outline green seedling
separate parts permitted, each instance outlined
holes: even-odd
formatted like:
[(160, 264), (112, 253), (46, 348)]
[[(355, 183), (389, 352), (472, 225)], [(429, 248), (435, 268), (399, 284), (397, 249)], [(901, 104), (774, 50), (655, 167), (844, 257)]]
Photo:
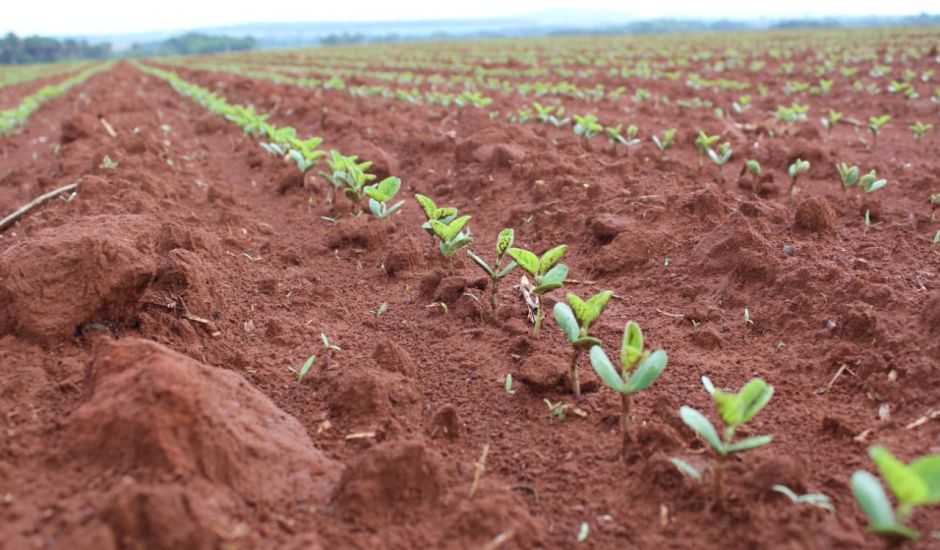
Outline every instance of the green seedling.
[(709, 444), (718, 457), (718, 463), (714, 479), (716, 496), (719, 503), (723, 502), (723, 477), (727, 458), (732, 455), (754, 449), (766, 445), (772, 441), (772, 436), (766, 435), (749, 437), (735, 442), (734, 438), (736, 429), (751, 420), (769, 401), (773, 394), (773, 388), (761, 379), (757, 378), (750, 380), (737, 394), (716, 388), (707, 377), (702, 377), (702, 383), (712, 396), (717, 410), (725, 426), (721, 437), (709, 420), (696, 409), (686, 406), (681, 407), (680, 415), (684, 423)]
[(841, 162), (836, 165), (844, 190), (847, 190), (858, 183), (860, 175), (859, 167), (855, 166), (850, 166), (843, 162)]
[(382, 316), (387, 313), (388, 307), (388, 301), (383, 301), (376, 309), (371, 312), (378, 318)]
[(332, 185), (327, 197), (328, 204), (332, 204), (334, 192), (343, 188), (345, 194), (358, 205), (362, 198), (362, 187), (376, 176), (364, 172), (372, 166), (371, 161), (357, 162), (357, 156), (345, 156), (334, 150), (331, 150), (328, 162), (330, 173), (319, 173)]
[(404, 201), (399, 201), (389, 207), (389, 203), (394, 197), (400, 189), (401, 183), (400, 179), (396, 177), (387, 177), (377, 184), (367, 186), (362, 190), (369, 198), (368, 204), (371, 212), (380, 219), (384, 220), (399, 209), (404, 205)]
[(722, 166), (729, 161), (732, 155), (731, 144), (728, 142), (724, 142), (718, 147), (717, 152), (710, 148), (706, 151), (709, 157), (717, 166)]
[(675, 144), (675, 137), (677, 130), (674, 128), (665, 130), (661, 139), (659, 136), (653, 135), (651, 139), (659, 150), (662, 157), (668, 149), (672, 148)]
[(505, 267), (501, 267), (503, 257), (514, 242), (514, 231), (510, 228), (506, 228), (501, 231), (498, 236), (496, 246), (496, 259), (493, 265), (489, 264), (470, 250), (467, 251), (468, 256), (482, 269), (484, 270), (491, 280), (491, 304), (494, 321), (498, 321), (498, 288), (501, 280), (513, 270), (518, 264), (514, 261), (510, 261)]
[(580, 381), (578, 367), (578, 360), (585, 349), (591, 346), (599, 346), (603, 343), (597, 338), (589, 335), (590, 328), (607, 306), (612, 295), (613, 291), (604, 291), (597, 294), (586, 301), (571, 293), (567, 294), (568, 304), (560, 302), (556, 303), (553, 311), (555, 319), (573, 349), (570, 365), (570, 374), (573, 391), (576, 398), (580, 398)]
[(926, 133), (930, 131), (934, 128), (934, 125), (930, 123), (924, 123), (917, 121), (909, 127), (913, 135), (914, 139), (919, 141), (922, 140)]
[(881, 131), (890, 120), (891, 119), (890, 115), (885, 115), (878, 117), (869, 117), (868, 124), (868, 129), (873, 136), (873, 146), (877, 146), (877, 141)]
[(119, 163), (112, 160), (109, 155), (105, 155), (102, 160), (101, 165), (100, 163), (99, 168), (106, 170), (113, 170), (119, 167)]
[(797, 505), (801, 505), (805, 504), (825, 510), (832, 514), (835, 514), (835, 508), (830, 499), (827, 495), (820, 493), (810, 493), (798, 495), (786, 486), (777, 484), (771, 487), (773, 490), (786, 496), (792, 502)]
[(612, 127), (606, 127), (604, 130), (607, 136), (613, 144), (619, 143), (627, 147), (632, 147), (641, 143), (641, 139), (636, 138), (638, 131), (638, 127), (632, 124), (628, 125), (625, 136), (622, 134), (623, 124)]
[(449, 207), (439, 208), (429, 197), (416, 193), (415, 197), (421, 207), (427, 219), (427, 221), (421, 226), (431, 237), (433, 242), (435, 235), (431, 225), (431, 221), (438, 221), (446, 224), (456, 219), (458, 211), (455, 207)]
[(875, 170), (872, 170), (859, 178), (858, 185), (864, 194), (870, 194), (886, 186), (888, 182), (886, 179), (879, 179)]
[(821, 123), (830, 135), (839, 122), (843, 119), (843, 113), (836, 111), (830, 109), (827, 117), (820, 119)]
[(934, 245), (940, 245), (940, 230), (938, 230), (934, 236), (932, 243)]
[(635, 321), (629, 321), (625, 326), (620, 353), (620, 373), (614, 366), (600, 345), (594, 345), (590, 351), (591, 364), (596, 373), (609, 388), (621, 394), (621, 424), (624, 446), (633, 440), (631, 414), (632, 396), (646, 389), (658, 379), (666, 367), (668, 360), (667, 352), (659, 348), (651, 353), (644, 350), (644, 338), (640, 327)]
[(808, 171), (810, 167), (810, 163), (811, 162), (797, 158), (788, 168), (788, 174), (790, 178), (790, 185), (788, 191), (788, 196), (792, 198), (795, 194), (797, 181), (800, 176)]
[(316, 148), (324, 141), (319, 137), (314, 137), (306, 140), (302, 140), (295, 138), (289, 139), (290, 149), (288, 153), (289, 157), (294, 160), (299, 170), (302, 174), (306, 174), (309, 169), (314, 166), (319, 158), (325, 155), (325, 152)]
[(749, 110), (751, 106), (751, 99), (752, 99), (750, 95), (741, 95), (736, 101), (732, 102), (732, 107), (735, 112), (739, 114), (743, 114)]
[(511, 395), (516, 393), (513, 387), (513, 378), (511, 373), (507, 373), (504, 383), (504, 389), (506, 393)]
[(292, 366), (287, 368), (296, 375), (298, 382), (301, 382), (306, 375), (308, 374), (314, 363), (316, 359), (316, 355), (311, 355), (303, 364), (299, 369), (294, 369)]
[(440, 240), (439, 251), (448, 264), (449, 271), (453, 274), (453, 257), (456, 252), (462, 248), (469, 246), (473, 240), (472, 234), (468, 228), (464, 233), (464, 228), (471, 218), (468, 214), (454, 219), (448, 223), (436, 220), (430, 220), (430, 226), (436, 237)]
[(537, 102), (533, 102), (533, 107), (536, 113), (536, 120), (542, 123), (546, 123), (558, 128), (567, 124), (570, 122), (570, 118), (563, 118), (564, 116), (565, 110), (563, 106), (544, 106)]
[(550, 413), (554, 415), (557, 420), (561, 421), (565, 420), (567, 414), (567, 410), (571, 406), (560, 401), (556, 403), (552, 403), (549, 399), (543, 399)]
[(532, 292), (536, 295), (537, 302), (534, 325), (534, 336), (538, 338), (544, 313), (542, 305), (544, 294), (562, 287), (568, 275), (568, 266), (559, 263), (566, 253), (568, 249), (567, 245), (560, 245), (547, 251), (540, 258), (528, 250), (517, 248), (510, 248), (507, 253), (520, 267), (535, 278), (535, 285)]
[(711, 149), (720, 139), (720, 135), (709, 136), (702, 131), (700, 131), (695, 141), (695, 145), (700, 154), (699, 161), (699, 169), (701, 169), (703, 164), (703, 157), (706, 156)]
[(327, 335), (321, 332), (320, 337), (325, 349), (329, 352), (338, 352), (343, 350), (337, 345), (331, 343)]
[(889, 538), (904, 538), (914, 540), (918, 538), (919, 533), (903, 524), (918, 506), (931, 505), (940, 503), (940, 454), (933, 454), (905, 464), (896, 458), (883, 446), (874, 446), (869, 449), (869, 456), (875, 463), (878, 469), (898, 503), (897, 508), (893, 508), (882, 485), (875, 476), (864, 470), (855, 471), (851, 479), (851, 489), (856, 500), (869, 520), (869, 531)]
[(703, 476), (699, 470), (687, 462), (677, 457), (672, 457), (668, 460), (682, 473), (695, 481), (699, 484), (703, 482)]
[(742, 168), (741, 172), (741, 176), (743, 176), (745, 172), (750, 173), (753, 181), (753, 191), (756, 195), (760, 188), (760, 179), (762, 175), (762, 168), (759, 162), (755, 159), (748, 159)]
[(605, 128), (601, 124), (597, 122), (597, 117), (591, 113), (583, 116), (574, 115), (575, 123), (573, 132), (587, 142), (599, 134)]

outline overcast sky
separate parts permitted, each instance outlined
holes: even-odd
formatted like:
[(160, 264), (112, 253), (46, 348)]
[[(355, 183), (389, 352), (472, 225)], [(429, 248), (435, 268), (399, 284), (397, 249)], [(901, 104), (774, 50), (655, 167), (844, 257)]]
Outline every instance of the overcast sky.
[(596, 0), (479, 0), (440, 2), (409, 0), (275, 0), (264, 2), (241, 0), (229, 0), (225, 2), (192, 0), (161, 0), (143, 3), (124, 0), (8, 0), (0, 10), (0, 31), (22, 34), (84, 35), (183, 30), (192, 28), (255, 22), (444, 19), (475, 18), (525, 14), (557, 9), (607, 10), (621, 12), (637, 18), (668, 17), (748, 18), (755, 17), (800, 17), (810, 15), (899, 15), (940, 12), (939, 0), (788, 0), (780, 3), (749, 0), (656, 0), (652, 1)]

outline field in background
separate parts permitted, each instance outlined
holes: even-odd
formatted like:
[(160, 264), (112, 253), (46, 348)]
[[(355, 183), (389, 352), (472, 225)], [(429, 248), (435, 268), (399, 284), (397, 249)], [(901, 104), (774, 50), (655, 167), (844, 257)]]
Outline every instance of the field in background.
[[(905, 461), (940, 451), (940, 159), (940, 73), (940, 29), (921, 28), (507, 40), (358, 46), (148, 60), (139, 65), (73, 65), (24, 73), (0, 68), (0, 123), (17, 117), (0, 139), (0, 217), (61, 186), (75, 183), (0, 231), (0, 408), (7, 437), (0, 441), (0, 538), (18, 547), (119, 548), (147, 540), (152, 547), (566, 548), (583, 536), (586, 547), (873, 547), (878, 545), (848, 487), (853, 471), (876, 471), (866, 450), (880, 443)], [(536, 339), (516, 269), (500, 286), (500, 320), (493, 321), (489, 278), (460, 250), (451, 269), (428, 234), (415, 192), (471, 216), (472, 251), (491, 261), (499, 230), (513, 227), (516, 246), (539, 252), (567, 243), (568, 284), (544, 297), (546, 310), (570, 292), (586, 297), (610, 289), (615, 297), (591, 330), (615, 357), (626, 320), (641, 324), (649, 347), (667, 349), (670, 362), (659, 380), (633, 400), (634, 442), (621, 449), (618, 399), (581, 357), (582, 396), (574, 398), (569, 380), (570, 348), (550, 313)], [(701, 377), (733, 389), (758, 376), (776, 388), (770, 403), (739, 435), (773, 434), (773, 443), (728, 461), (724, 503), (716, 504), (711, 483), (716, 458), (679, 418), (679, 406), (692, 406), (718, 421)], [(403, 208), (382, 221), (327, 183), (329, 150), (373, 163), (366, 172), (400, 178)], [(926, 549), (935, 541), (940, 512), (923, 507), (908, 521)], [(793, 503), (772, 486), (830, 496), (835, 512)], [(874, 187), (844, 186), (839, 162), (887, 181)], [(675, 457), (703, 472), (700, 484), (675, 467)], [(318, 357), (299, 380), (295, 372), (313, 355)], [(321, 333), (342, 350), (326, 350)]]

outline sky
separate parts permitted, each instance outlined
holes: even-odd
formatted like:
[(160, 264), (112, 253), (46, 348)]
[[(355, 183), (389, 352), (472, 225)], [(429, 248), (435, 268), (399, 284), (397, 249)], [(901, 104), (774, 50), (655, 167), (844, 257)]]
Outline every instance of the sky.
[(774, 18), (831, 15), (903, 15), (940, 12), (940, 3), (935, 0), (788, 0), (784, 2), (769, 2), (750, 0), (659, 0), (651, 1), (606, 0), (473, 0), (462, 2), (430, 2), (426, 0), (343, 0), (332, 2), (325, 0), (280, 0), (265, 2), (243, 0), (211, 1), (189, 0), (162, 0), (144, 3), (121, 0), (46, 0), (37, 2), (14, 0), (4, 4), (0, 21), (0, 33), (14, 32), (21, 35), (38, 34), (62, 36), (77, 36), (179, 30), (246, 23), (273, 22), (444, 19), (481, 18), (528, 14), (549, 10), (568, 9), (615, 11), (640, 19), (661, 17), (731, 19), (762, 17)]

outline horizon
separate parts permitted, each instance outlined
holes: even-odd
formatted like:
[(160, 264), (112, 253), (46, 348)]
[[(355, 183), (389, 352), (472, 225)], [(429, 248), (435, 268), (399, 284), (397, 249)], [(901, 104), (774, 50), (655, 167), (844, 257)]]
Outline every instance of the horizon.
[[(241, 0), (226, 3), (226, 10), (215, 9), (211, 3), (194, 5), (177, 0), (165, 0), (160, 11), (144, 13), (135, 11), (132, 6), (113, 0), (94, 0), (83, 3), (52, 2), (58, 15), (53, 19), (25, 4), (17, 4), (6, 9), (0, 31), (4, 35), (11, 32), (20, 36), (41, 35), (59, 37), (102, 38), (140, 34), (168, 34), (244, 26), (316, 24), (447, 22), (535, 18), (557, 16), (576, 25), (664, 19), (711, 21), (721, 20), (744, 21), (839, 18), (898, 17), (940, 13), (935, 3), (918, 0), (900, 0), (890, 3), (862, 1), (849, 5), (829, 0), (795, 0), (785, 9), (779, 5), (768, 8), (739, 0), (731, 0), (707, 5), (687, 0), (666, 0), (653, 4), (636, 4), (624, 9), (622, 4), (613, 0), (585, 0), (575, 9), (568, 0), (520, 1), (509, 6), (494, 0), (482, 0), (466, 6), (455, 5), (437, 6), (431, 9), (411, 0), (391, 6), (371, 0), (317, 7), (317, 17), (290, 17), (290, 14), (303, 13), (308, 6), (298, 0), (285, 0), (278, 4), (278, 16), (252, 15), (258, 5)], [(186, 14), (186, 21), (180, 21), (179, 13)]]

